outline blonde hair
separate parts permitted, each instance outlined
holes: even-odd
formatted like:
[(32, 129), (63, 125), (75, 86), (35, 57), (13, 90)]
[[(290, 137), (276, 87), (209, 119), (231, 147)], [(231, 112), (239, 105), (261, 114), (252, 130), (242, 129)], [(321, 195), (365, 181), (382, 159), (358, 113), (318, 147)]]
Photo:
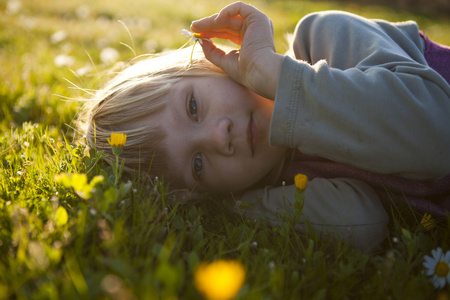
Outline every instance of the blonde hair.
[(162, 128), (150, 126), (146, 120), (163, 109), (166, 105), (168, 92), (173, 88), (185, 77), (227, 76), (224, 72), (206, 59), (199, 47), (194, 53), (191, 61), (191, 47), (151, 56), (144, 60), (134, 62), (106, 84), (105, 88), (99, 90), (93, 98), (86, 102), (82, 116), (82, 128), (89, 146), (105, 153), (105, 160), (110, 164), (116, 161), (107, 140), (113, 131), (127, 134), (127, 141), (120, 158), (125, 160), (124, 172), (132, 176), (140, 176), (144, 175), (170, 177), (170, 171), (168, 167), (168, 159), (164, 144), (165, 134)]

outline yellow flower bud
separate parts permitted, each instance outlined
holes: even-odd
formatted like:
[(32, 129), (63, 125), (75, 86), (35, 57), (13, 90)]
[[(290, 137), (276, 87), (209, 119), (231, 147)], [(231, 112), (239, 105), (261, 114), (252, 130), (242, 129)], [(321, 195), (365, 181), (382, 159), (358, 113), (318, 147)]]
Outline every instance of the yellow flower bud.
[(294, 178), (295, 186), (300, 190), (304, 190), (306, 188), (307, 182), (308, 179), (306, 175), (298, 173)]

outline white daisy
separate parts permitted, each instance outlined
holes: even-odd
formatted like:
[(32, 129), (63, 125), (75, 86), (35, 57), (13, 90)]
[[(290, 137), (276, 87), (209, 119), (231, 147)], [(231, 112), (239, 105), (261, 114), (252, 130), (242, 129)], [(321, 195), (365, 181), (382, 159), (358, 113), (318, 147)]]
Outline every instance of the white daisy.
[(192, 41), (196, 42), (198, 41), (201, 45), (203, 42), (203, 38), (201, 34), (202, 33), (194, 33), (188, 30), (184, 29), (182, 29), (181, 32), (181, 34), (185, 35), (191, 38), (192, 40)]
[(194, 51), (194, 47), (198, 41), (201, 45), (203, 42), (203, 40), (211, 41), (210, 40), (202, 37), (201, 33), (194, 33), (188, 30), (184, 29), (182, 29), (180, 33), (189, 37), (194, 41), (194, 45), (192, 48), (192, 50), (190, 60), (191, 65), (192, 63), (192, 59)]
[(427, 269), (425, 273), (428, 276), (432, 276), (430, 281), (434, 284), (435, 288), (442, 288), (446, 285), (446, 281), (450, 285), (450, 251), (448, 251), (444, 254), (442, 248), (438, 248), (432, 251), (432, 257), (428, 256), (424, 256), (425, 262), (424, 260), (423, 266)]

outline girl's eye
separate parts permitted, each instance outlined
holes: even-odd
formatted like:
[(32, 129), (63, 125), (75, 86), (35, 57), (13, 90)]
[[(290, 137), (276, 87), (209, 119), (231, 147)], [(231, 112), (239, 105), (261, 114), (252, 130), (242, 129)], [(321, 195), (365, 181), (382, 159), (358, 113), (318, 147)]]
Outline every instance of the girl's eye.
[(198, 119), (197, 112), (197, 105), (195, 100), (192, 96), (191, 99), (189, 101), (189, 107), (188, 105), (189, 114), (194, 118), (192, 119), (196, 120)]
[(203, 165), (202, 160), (202, 158), (200, 154), (196, 154), (193, 160), (193, 164), (192, 169), (193, 169), (194, 177), (198, 179), (201, 176), (202, 172)]

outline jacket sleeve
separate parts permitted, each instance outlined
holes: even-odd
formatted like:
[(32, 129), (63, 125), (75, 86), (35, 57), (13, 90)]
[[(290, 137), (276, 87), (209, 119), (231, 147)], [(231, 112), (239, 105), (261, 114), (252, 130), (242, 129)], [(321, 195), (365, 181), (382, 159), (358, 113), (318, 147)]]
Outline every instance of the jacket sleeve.
[(285, 57), (281, 68), (270, 135), (271, 143), (299, 149), (303, 153), (319, 156), (375, 172), (396, 175), (414, 179), (436, 179), (450, 173), (450, 86), (441, 76), (427, 65), (423, 55), (423, 46), (416, 23), (409, 22), (398, 24), (369, 20), (345, 13), (328, 12), (309, 15), (297, 25), (292, 48), (296, 58)]
[[(303, 204), (300, 214), (300, 218), (294, 229), (303, 232), (310, 232), (323, 236), (330, 235), (337, 239), (342, 239), (349, 242), (355, 247), (367, 252), (375, 249), (385, 239), (388, 221), (388, 216), (375, 192), (366, 184), (354, 179), (328, 179), (316, 178), (309, 182), (301, 197), (297, 197)], [(247, 192), (236, 204), (235, 211), (251, 220), (267, 219), (272, 225), (277, 226), (281, 224), (283, 216), (294, 214), (296, 204), (296, 185), (290, 185), (275, 188), (271, 187)]]

